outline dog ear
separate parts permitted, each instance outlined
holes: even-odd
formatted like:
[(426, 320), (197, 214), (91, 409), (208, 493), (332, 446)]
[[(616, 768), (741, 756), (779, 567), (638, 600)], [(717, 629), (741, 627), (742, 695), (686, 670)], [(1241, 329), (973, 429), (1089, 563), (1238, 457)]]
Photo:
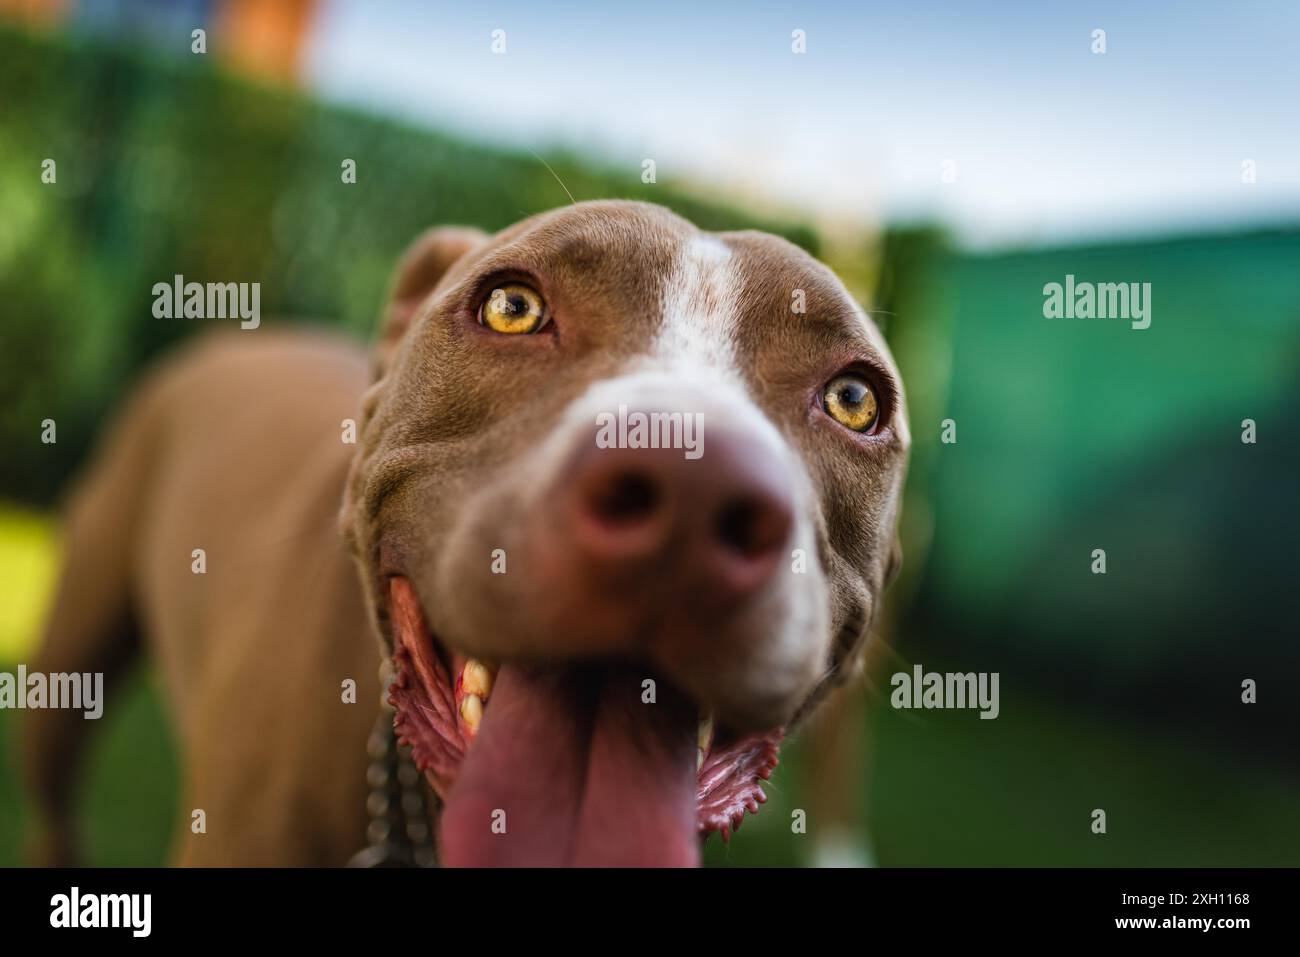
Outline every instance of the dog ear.
[(403, 254), (393, 274), (375, 357), (378, 375), (387, 368), (420, 306), (455, 262), (487, 241), (489, 235), (475, 228), (446, 226), (430, 229), (415, 239)]

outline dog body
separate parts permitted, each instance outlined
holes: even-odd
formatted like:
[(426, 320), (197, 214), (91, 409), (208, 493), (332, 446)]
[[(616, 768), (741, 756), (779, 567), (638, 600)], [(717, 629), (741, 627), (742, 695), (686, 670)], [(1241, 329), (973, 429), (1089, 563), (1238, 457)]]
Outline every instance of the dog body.
[[(338, 535), (335, 519), (353, 447), (342, 442), (343, 419), (355, 418), (370, 366), (362, 349), (306, 334), (230, 333), (206, 337), (160, 367), (137, 392), (72, 500), (66, 523), (66, 565), (38, 668), (45, 671), (104, 671), (110, 689), (142, 639), (157, 665), (184, 768), (176, 847), (177, 862), (199, 865), (281, 865), (342, 863), (363, 845), (365, 824), (365, 742), (379, 699), (376, 651), (353, 567)], [(88, 724), (74, 711), (31, 712), (24, 739), (25, 766), (50, 832), (42, 859), (62, 863), (72, 859), (71, 806), (77, 755)], [(343, 704), (342, 681), (356, 681), (358, 704)], [(205, 833), (194, 833), (194, 811), (202, 811)]]
[[(366, 741), (380, 693), (376, 645), (399, 666), (392, 694), (399, 730), (446, 807), (439, 842), (449, 863), (693, 863), (697, 833), (728, 832), (757, 804), (783, 728), (803, 715), (854, 666), (897, 558), (895, 533), (908, 440), (901, 382), (879, 334), (827, 270), (786, 242), (757, 233), (706, 235), (657, 206), (614, 202), (580, 204), (526, 221), (491, 238), (470, 230), (437, 230), (420, 239), (400, 264), (375, 357), (322, 338), (263, 331), (216, 336), (160, 369), (135, 396), (69, 510), (67, 565), (38, 669), (119, 673), (140, 636), (158, 660), (186, 771), (176, 859), (187, 864), (341, 864), (364, 843)], [(68, 860), (80, 715), (44, 711), (31, 716), (23, 758), (48, 828), (47, 860)], [(697, 452), (627, 439), (637, 413), (646, 421), (701, 424)]]

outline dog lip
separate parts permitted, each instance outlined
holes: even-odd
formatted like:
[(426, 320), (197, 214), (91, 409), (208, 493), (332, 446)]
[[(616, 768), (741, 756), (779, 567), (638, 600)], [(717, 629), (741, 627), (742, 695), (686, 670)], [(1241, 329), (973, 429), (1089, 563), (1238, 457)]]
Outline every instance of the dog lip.
[(391, 537), (382, 537), (375, 551), (375, 560), (373, 572), (377, 584), (382, 586), (380, 593), (385, 602), (388, 597), (388, 586), (391, 579), (399, 577), (408, 577), (406, 570), (407, 565), (405, 549)]
[[(454, 667), (458, 655), (431, 632), (411, 583), (402, 575), (391, 575), (389, 579), (389, 617), (396, 675), (389, 687), (388, 700), (395, 710), (394, 724), (400, 743), (411, 748), (414, 761), (440, 799), (446, 801), (454, 786), (459, 770), (476, 736), (466, 731), (455, 691), (461, 680)], [(776, 766), (784, 728), (741, 736), (720, 725), (712, 731), (708, 747), (700, 746), (696, 770), (696, 829), (702, 837), (717, 831), (726, 843), (748, 814), (754, 814), (767, 799), (761, 783), (770, 778)], [(413, 646), (427, 641), (429, 654)]]

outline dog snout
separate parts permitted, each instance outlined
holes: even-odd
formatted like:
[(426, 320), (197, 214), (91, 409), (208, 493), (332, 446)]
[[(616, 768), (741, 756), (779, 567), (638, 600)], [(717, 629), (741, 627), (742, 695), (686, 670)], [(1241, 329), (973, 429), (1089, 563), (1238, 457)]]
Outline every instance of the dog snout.
[(670, 582), (681, 582), (722, 607), (753, 594), (770, 579), (791, 536), (794, 520), (793, 492), (788, 474), (773, 451), (737, 430), (709, 434), (705, 452), (694, 460), (675, 448), (600, 448), (593, 444), (580, 450), (559, 479), (568, 514), (567, 530), (573, 549), (605, 575), (650, 573)]

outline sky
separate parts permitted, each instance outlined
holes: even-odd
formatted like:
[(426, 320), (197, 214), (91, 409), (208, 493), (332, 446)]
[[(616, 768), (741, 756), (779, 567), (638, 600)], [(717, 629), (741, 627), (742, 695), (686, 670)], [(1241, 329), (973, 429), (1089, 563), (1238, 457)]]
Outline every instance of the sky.
[[(324, 0), (308, 56), (308, 84), (324, 97), (540, 154), (563, 147), (640, 173), (642, 159), (654, 158), (660, 181), (685, 179), (705, 194), (806, 217), (826, 227), (936, 218), (972, 245), (1018, 245), (1300, 221), (1300, 2), (1062, 3), (706, 3), (440, 2)], [(792, 53), (792, 30), (806, 35), (806, 53)], [(495, 29), (505, 33), (505, 54), (491, 51)], [(1092, 53), (1097, 29), (1105, 30), (1106, 53)], [(1242, 183), (1245, 160), (1253, 161), (1255, 183)]]

